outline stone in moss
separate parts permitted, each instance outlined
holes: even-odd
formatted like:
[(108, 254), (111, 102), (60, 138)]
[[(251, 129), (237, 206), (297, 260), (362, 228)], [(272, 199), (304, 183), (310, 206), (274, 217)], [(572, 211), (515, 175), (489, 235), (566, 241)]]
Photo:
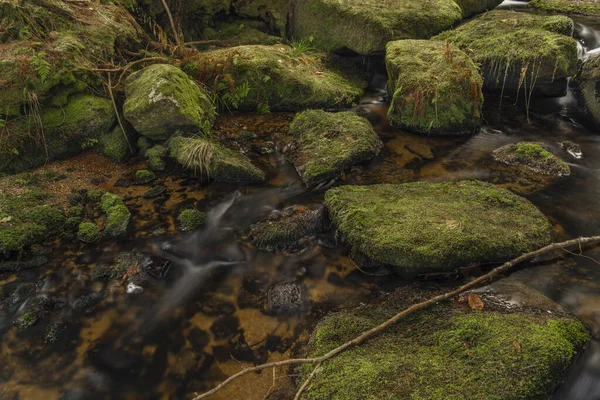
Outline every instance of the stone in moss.
[(276, 212), (264, 219), (252, 225), (250, 231), (252, 238), (252, 244), (259, 249), (269, 251), (273, 251), (277, 249), (283, 249), (292, 245), (302, 238), (321, 232), (324, 227), (324, 214), (323, 209), (312, 209), (302, 206), (293, 206), (287, 208), (281, 212)]
[(185, 232), (193, 231), (197, 229), (207, 221), (207, 217), (205, 213), (195, 209), (186, 209), (181, 212), (177, 219), (180, 224), (181, 230)]
[(131, 214), (126, 206), (117, 194), (105, 193), (102, 197), (100, 206), (103, 212), (106, 213), (106, 220), (104, 228), (105, 233), (111, 236), (118, 236), (124, 233), (127, 229), (131, 216)]
[(349, 49), (361, 55), (367, 55), (384, 52), (387, 42), (402, 39), (426, 39), (452, 26), (462, 18), (462, 9), (452, 0), (435, 0), (427, 2), (416, 0), (389, 0), (384, 2), (377, 0), (347, 0), (342, 2), (335, 0), (298, 1), (294, 9), (292, 23), (292, 35), (296, 38), (314, 38), (314, 43), (323, 50), (332, 51)]
[(212, 124), (216, 115), (215, 109), (207, 95), (182, 71), (176, 67), (166, 64), (155, 64), (147, 67), (132, 75), (127, 79), (125, 88), (126, 98), (123, 108), (125, 117), (140, 134), (154, 140), (165, 140), (178, 129), (187, 130), (204, 130)]
[(290, 126), (290, 132), (294, 139), (286, 154), (293, 164), (304, 182), (308, 186), (313, 186), (323, 181), (336, 178), (341, 172), (355, 164), (371, 159), (379, 153), (383, 145), (369, 122), (364, 118), (350, 112), (330, 113), (320, 110), (309, 110), (297, 114)]
[(166, 164), (165, 159), (168, 152), (167, 148), (161, 145), (157, 145), (146, 151), (145, 155), (149, 169), (153, 171), (164, 171), (166, 168)]
[[(299, 58), (290, 46), (282, 45), (267, 46), (257, 45), (249, 45), (211, 51), (202, 54), (185, 65), (184, 70), (210, 87), (214, 86), (215, 80), (223, 83), (222, 96), (229, 93), (231, 83), (236, 87), (247, 85), (248, 93), (238, 101), (238, 107), (243, 110), (257, 110), (261, 105), (269, 107), (271, 111), (295, 111), (311, 108), (344, 109), (356, 105), (367, 83), (353, 74), (340, 68), (338, 59), (333, 56), (319, 53), (304, 54)], [(229, 75), (233, 82), (223, 77)]]
[(218, 182), (243, 183), (258, 183), (264, 181), (265, 177), (264, 173), (258, 168), (244, 155), (227, 148), (217, 142), (201, 138), (175, 137), (169, 141), (169, 156), (187, 169), (192, 170), (201, 176), (205, 176)]
[[(575, 74), (577, 67), (577, 42), (564, 31), (566, 26), (572, 26), (572, 22), (568, 17), (556, 16), (550, 17), (503, 10), (496, 10), (484, 14), (450, 31), (444, 32), (434, 38), (438, 40), (450, 41), (468, 54), (481, 68), (484, 78), (484, 88), (497, 92), (514, 93), (520, 90), (534, 91), (548, 96), (562, 96), (566, 90), (566, 79)], [(526, 78), (528, 83), (527, 90), (524, 85)], [(530, 83), (535, 81), (533, 90)]]
[(95, 223), (91, 222), (83, 222), (78, 226), (77, 238), (81, 241), (85, 243), (92, 243), (96, 241), (100, 237), (100, 233), (98, 227)]
[(579, 102), (595, 124), (600, 128), (600, 52), (594, 52), (585, 56), (580, 72), (574, 79), (577, 91), (580, 95), (581, 100)]
[(144, 185), (149, 183), (155, 180), (156, 179), (156, 175), (151, 171), (147, 170), (138, 170), (135, 175), (135, 183), (138, 185)]
[(77, 95), (69, 98), (69, 102), (63, 107), (46, 107), (42, 109), (40, 115), (44, 136), (44, 148), (40, 148), (35, 140), (41, 140), (34, 120), (28, 121), (27, 118), (17, 119), (7, 124), (7, 128), (12, 134), (2, 138), (0, 148), (15, 149), (16, 152), (1, 153), (0, 161), (0, 171), (9, 172), (18, 172), (23, 170), (40, 166), (49, 161), (75, 155), (96, 144), (100, 135), (109, 131), (116, 122), (116, 116), (111, 100), (89, 95)]
[(110, 131), (100, 135), (99, 140), (100, 148), (104, 155), (113, 161), (118, 162), (124, 162), (132, 153), (132, 148), (135, 136), (130, 134), (128, 135), (124, 134), (120, 126), (117, 126)]
[[(447, 302), (414, 314), (390, 326), (379, 334), (324, 363), (303, 394), (302, 399), (424, 399), (448, 400), (458, 398), (488, 400), (513, 399), (546, 399), (550, 397), (569, 369), (578, 354), (589, 340), (589, 335), (584, 325), (578, 320), (564, 313), (549, 313), (545, 310), (531, 309), (513, 312), (500, 308), (492, 309), (488, 303), (483, 311), (475, 312), (465, 305)], [(307, 358), (320, 356), (381, 323), (415, 300), (402, 293), (389, 296), (384, 303), (364, 306), (325, 317), (316, 327), (306, 348)], [(299, 367), (300, 377), (297, 382), (304, 382), (313, 366)]]
[(568, 164), (550, 152), (545, 144), (532, 142), (518, 142), (520, 143), (509, 144), (499, 148), (493, 152), (493, 156), (494, 160), (509, 165), (524, 167), (542, 175), (563, 176), (570, 175), (570, 168)]
[(388, 91), (391, 95), (392, 101), (388, 113), (388, 119), (394, 124), (406, 129), (420, 133), (426, 133), (454, 135), (467, 134), (476, 132), (480, 126), (481, 110), (483, 102), (482, 87), (483, 82), (477, 67), (467, 55), (452, 44), (436, 41), (414, 40), (402, 40), (388, 43), (386, 50), (386, 65), (388, 73)]
[(573, 14), (580, 14), (592, 16), (600, 16), (600, 3), (596, 0), (533, 0), (529, 2), (527, 6), (546, 11)]
[(402, 184), (387, 184), (368, 186), (345, 186), (332, 189), (326, 193), (325, 202), (331, 218), (338, 230), (354, 248), (377, 262), (394, 266), (399, 275), (409, 277), (424, 272), (449, 271), (472, 262), (499, 262), (542, 247), (552, 242), (552, 226), (544, 215), (529, 201), (506, 190), (487, 183), (476, 181), (452, 181), (436, 184), (421, 182)]

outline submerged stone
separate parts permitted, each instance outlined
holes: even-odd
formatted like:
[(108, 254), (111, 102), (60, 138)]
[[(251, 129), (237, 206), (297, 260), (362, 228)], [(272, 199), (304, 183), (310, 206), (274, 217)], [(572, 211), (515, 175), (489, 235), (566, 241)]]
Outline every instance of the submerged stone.
[(302, 238), (321, 232), (324, 227), (324, 213), (322, 208), (314, 210), (303, 206), (291, 206), (280, 212), (273, 213), (266, 218), (252, 225), (250, 229), (250, 233), (252, 237), (252, 244), (262, 250), (271, 251), (288, 247), (294, 244)]
[(437, 184), (421, 182), (402, 184), (385, 184), (369, 186), (344, 186), (332, 189), (326, 193), (325, 201), (330, 217), (338, 230), (357, 251), (380, 263), (394, 266), (399, 275), (407, 277), (426, 272), (450, 271), (473, 262), (499, 262), (535, 250), (552, 242), (552, 226), (544, 215), (529, 201), (506, 190), (481, 181), (451, 181)]
[(304, 286), (294, 282), (281, 282), (283, 283), (278, 283), (269, 289), (267, 297), (268, 299), (268, 308), (270, 313), (277, 314), (287, 314), (301, 311), (307, 308), (308, 304), (308, 297)]
[(218, 182), (224, 182), (237, 183), (241, 182), (250, 183), (258, 183), (264, 181), (265, 177), (264, 173), (258, 168), (244, 155), (227, 148), (215, 141), (200, 138), (183, 137), (179, 136), (171, 139), (168, 144), (170, 157), (187, 169), (192, 170), (201, 176), (205, 176)]
[(203, 53), (182, 67), (192, 76), (210, 87), (216, 87), (217, 91), (221, 98), (225, 99), (228, 107), (249, 110), (295, 111), (308, 108), (330, 108), (339, 109), (349, 107), (356, 103), (366, 87), (366, 82), (343, 71), (336, 64), (336, 58), (320, 53), (310, 52), (298, 55), (290, 46), (284, 45), (265, 46), (261, 45), (249, 45), (211, 51)]
[(456, 45), (471, 57), (473, 61), (480, 64), (484, 77), (484, 87), (489, 90), (498, 92), (513, 93), (524, 90), (528, 96), (531, 91), (550, 96), (562, 96), (566, 91), (566, 79), (577, 72), (577, 42), (571, 37), (573, 30), (573, 20), (562, 16), (546, 16), (503, 10), (495, 10), (477, 17), (453, 30), (441, 33), (434, 39), (451, 42)]
[(426, 2), (415, 0), (393, 0), (389, 1), (371, 0), (314, 0), (297, 2), (294, 9), (291, 26), (292, 35), (296, 38), (305, 38), (312, 37), (319, 48), (329, 51), (350, 50), (362, 55), (368, 55), (384, 51), (387, 42), (402, 39), (426, 39), (452, 26), (462, 18), (462, 9), (452, 0), (434, 0)]
[(548, 147), (541, 143), (529, 142), (518, 142), (520, 143), (509, 144), (497, 149), (493, 153), (494, 160), (509, 165), (524, 167), (529, 169), (536, 173), (544, 175), (563, 176), (570, 175), (570, 168), (567, 163), (548, 151)]
[(207, 134), (216, 115), (215, 109), (207, 95), (182, 71), (176, 67), (168, 64), (155, 64), (147, 67), (133, 74), (127, 79), (125, 88), (126, 100), (123, 106), (124, 116), (140, 134), (154, 140), (164, 140), (169, 138), (177, 129), (202, 131)]
[(481, 91), (483, 83), (477, 67), (466, 54), (453, 45), (439, 41), (411, 40), (401, 40), (388, 43), (386, 49), (386, 64), (389, 78), (388, 83), (388, 92), (392, 98), (388, 114), (389, 121), (405, 129), (421, 133), (456, 135), (474, 133), (480, 125), (483, 96)]
[(312, 186), (324, 181), (336, 178), (341, 172), (355, 164), (366, 161), (376, 156), (383, 146), (381, 141), (367, 120), (351, 112), (330, 113), (320, 110), (309, 110), (297, 114), (290, 126), (290, 134), (294, 137), (294, 141), (286, 150), (286, 155), (294, 165), (304, 183), (308, 186)]
[[(465, 304), (446, 302), (413, 314), (389, 327), (366, 341), (345, 351), (324, 363), (306, 389), (302, 399), (330, 399), (335, 400), (363, 398), (432, 399), (544, 399), (549, 398), (568, 371), (573, 361), (590, 338), (584, 324), (564, 312), (548, 312), (544, 309), (529, 308), (515, 312), (486, 303), (483, 311), (474, 311)], [(325, 317), (316, 327), (304, 351), (307, 357), (320, 356), (383, 322), (418, 299), (418, 295), (400, 289), (382, 303), (367, 305)], [(303, 382), (315, 366), (305, 366), (297, 369), (301, 376), (298, 382)]]

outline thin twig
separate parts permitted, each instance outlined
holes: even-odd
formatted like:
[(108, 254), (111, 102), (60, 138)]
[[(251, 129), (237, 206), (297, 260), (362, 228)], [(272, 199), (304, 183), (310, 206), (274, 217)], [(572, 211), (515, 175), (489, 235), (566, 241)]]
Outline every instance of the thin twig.
[(171, 12), (166, 0), (162, 0), (162, 3), (165, 10), (168, 16), (172, 31), (173, 31), (174, 39), (176, 40), (178, 47), (181, 43), (181, 39), (177, 29), (176, 28), (174, 20)]
[(294, 398), (294, 400), (299, 400), (301, 395), (314, 377), (321, 366), (323, 362), (319, 362), (315, 367), (307, 378), (297, 392)]
[(441, 295), (436, 296), (425, 301), (411, 306), (398, 313), (383, 323), (373, 328), (362, 333), (353, 339), (339, 346), (320, 357), (291, 359), (275, 362), (262, 364), (254, 367), (245, 369), (231, 376), (213, 389), (193, 398), (193, 400), (198, 400), (206, 398), (214, 394), (224, 387), (241, 377), (250, 373), (261, 371), (265, 369), (290, 365), (309, 364), (321, 364), (346, 350), (363, 342), (369, 338), (382, 331), (410, 314), (427, 308), (442, 301), (452, 298), (463, 292), (470, 290), (484, 283), (489, 282), (495, 277), (500, 274), (523, 262), (550, 251), (576, 245), (588, 245), (600, 242), (600, 236), (594, 236), (590, 237), (583, 237), (549, 245), (537, 250), (522, 255), (495, 268), (491, 271), (468, 283), (454, 290)]
[(129, 141), (126, 131), (122, 123), (120, 116), (119, 110), (118, 108), (113, 94), (111, 82), (111, 73), (108, 73), (108, 86), (107, 84), (109, 94), (115, 111), (118, 122), (118, 123), (132, 155), (134, 154), (134, 151), (132, 146)]

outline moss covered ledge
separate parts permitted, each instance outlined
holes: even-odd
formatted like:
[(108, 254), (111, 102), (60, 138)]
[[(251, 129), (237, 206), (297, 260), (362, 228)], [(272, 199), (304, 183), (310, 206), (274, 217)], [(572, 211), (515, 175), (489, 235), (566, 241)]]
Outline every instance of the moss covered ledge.
[(436, 184), (421, 182), (402, 184), (384, 184), (369, 186), (344, 186), (328, 190), (325, 196), (325, 203), (333, 223), (353, 248), (375, 261), (393, 266), (399, 275), (407, 277), (426, 272), (450, 271), (473, 262), (499, 262), (542, 247), (553, 241), (552, 227), (547, 218), (529, 201), (506, 190), (485, 182), (475, 181), (450, 181)]

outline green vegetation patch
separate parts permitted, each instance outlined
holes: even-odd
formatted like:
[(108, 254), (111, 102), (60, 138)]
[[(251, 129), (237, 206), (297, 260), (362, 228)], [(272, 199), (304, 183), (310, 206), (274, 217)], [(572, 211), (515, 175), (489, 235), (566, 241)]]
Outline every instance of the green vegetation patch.
[(253, 183), (261, 182), (265, 180), (265, 174), (258, 168), (244, 155), (227, 148), (215, 141), (202, 138), (180, 137), (172, 137), (169, 143), (169, 155), (186, 169), (191, 170), (202, 176), (212, 179), (218, 182), (227, 182), (234, 183), (238, 182)]
[(570, 175), (570, 168), (567, 163), (548, 151), (548, 147), (541, 143), (529, 142), (520, 142), (518, 143), (506, 145), (494, 151), (493, 156), (494, 160), (510, 165), (525, 167), (537, 173), (545, 175), (564, 176)]
[(144, 152), (145, 156), (147, 160), (148, 168), (153, 171), (164, 171), (166, 168), (166, 164), (165, 159), (168, 152), (167, 148), (161, 145), (158, 145), (151, 148)]
[(579, 14), (595, 16), (600, 16), (600, 3), (596, 0), (533, 0), (528, 3), (528, 6), (542, 10), (552, 12)]
[(131, 214), (126, 206), (117, 194), (105, 193), (101, 199), (101, 208), (104, 213), (106, 213), (106, 220), (104, 228), (105, 233), (112, 236), (117, 236), (122, 234), (126, 231), (130, 221)]
[(331, 218), (338, 230), (354, 248), (373, 260), (396, 267), (396, 271), (403, 276), (411, 276), (418, 273), (436, 271), (449, 271), (472, 262), (499, 262), (540, 248), (552, 242), (552, 226), (544, 215), (529, 201), (504, 189), (479, 181), (450, 181), (437, 184), (421, 182), (402, 184), (385, 184), (369, 186), (344, 186), (332, 189), (326, 193), (325, 202)]
[(16, 196), (4, 194), (0, 194), (0, 254), (4, 253), (6, 254), (24, 249), (35, 243), (42, 241), (50, 234), (57, 231), (62, 225), (64, 221), (64, 215), (63, 211), (57, 208), (44, 204), (44, 200), (48, 199), (48, 195), (43, 192), (31, 190), (24, 194)]
[[(569, 18), (561, 16), (545, 16), (502, 10), (495, 10), (477, 17), (453, 30), (444, 32), (434, 38), (438, 40), (449, 41), (467, 53), (475, 62), (479, 63), (484, 74), (484, 84), (486, 88), (497, 90), (530, 90), (534, 87), (553, 95), (555, 81), (575, 75), (577, 68), (577, 43), (571, 36), (573, 29), (573, 23)], [(560, 90), (564, 91), (566, 85), (561, 86)]]
[(99, 239), (100, 235), (100, 232), (97, 225), (92, 222), (81, 222), (78, 228), (77, 234), (77, 238), (81, 241), (85, 243), (92, 243)]
[[(544, 312), (523, 312), (507, 313), (495, 311), (473, 311), (466, 306), (446, 303), (420, 312), (389, 327), (383, 332), (326, 362), (311, 382), (302, 398), (339, 400), (392, 398), (396, 399), (433, 400), (467, 399), (494, 400), (516, 399), (541, 400), (549, 398), (568, 370), (577, 353), (581, 350), (589, 339), (589, 334), (581, 322), (568, 316), (558, 316)], [(322, 355), (361, 333), (381, 323), (404, 307), (404, 303), (397, 303), (394, 296), (383, 304), (363, 306), (357, 309), (328, 316), (316, 326), (308, 346), (308, 355), (313, 357)], [(298, 368), (302, 378), (297, 381), (302, 383), (314, 366)]]
[(345, 108), (355, 105), (366, 87), (367, 83), (350, 73), (343, 71), (338, 67), (335, 56), (318, 53), (297, 55), (291, 47), (286, 45), (265, 46), (261, 45), (248, 45), (206, 52), (184, 65), (182, 69), (212, 90), (222, 108), (265, 111), (294, 111), (310, 108)]
[(155, 64), (145, 68), (128, 77), (125, 85), (126, 99), (123, 108), (125, 117), (139, 133), (154, 140), (166, 140), (178, 129), (195, 131), (201, 129), (207, 134), (216, 116), (215, 108), (209, 98), (196, 83), (191, 80), (185, 73), (176, 67), (168, 64)]
[(401, 40), (388, 43), (386, 50), (386, 65), (388, 73), (388, 92), (392, 94), (392, 101), (388, 113), (388, 118), (391, 122), (409, 130), (418, 132), (455, 135), (474, 132), (479, 128), (483, 101), (482, 88), (483, 82), (477, 67), (466, 54), (448, 42), (417, 40)]
[(205, 213), (195, 209), (186, 209), (181, 212), (177, 219), (180, 224), (182, 231), (187, 232), (193, 231), (197, 229), (207, 221), (207, 217)]
[(283, 40), (277, 36), (270, 35), (264, 32), (265, 24), (258, 21), (246, 20), (237, 20), (230, 22), (217, 22), (215, 28), (206, 28), (203, 32), (204, 40), (213, 41), (221, 45), (237, 46), (242, 45), (270, 45), (281, 44)]
[(298, 1), (293, 11), (292, 26), (292, 35), (296, 38), (304, 38), (313, 37), (316, 45), (323, 50), (332, 51), (349, 49), (363, 55), (383, 52), (387, 42), (402, 39), (426, 39), (456, 24), (462, 17), (462, 9), (452, 0), (434, 0), (426, 2), (415, 0), (348, 0), (344, 1), (334, 0)]
[(300, 176), (307, 186), (312, 186), (320, 182), (335, 178), (344, 170), (355, 164), (368, 160), (377, 155), (383, 146), (381, 141), (367, 120), (351, 112), (330, 113), (320, 110), (307, 110), (296, 115), (290, 126), (290, 134), (294, 137), (295, 141), (287, 155), (295, 166)]

